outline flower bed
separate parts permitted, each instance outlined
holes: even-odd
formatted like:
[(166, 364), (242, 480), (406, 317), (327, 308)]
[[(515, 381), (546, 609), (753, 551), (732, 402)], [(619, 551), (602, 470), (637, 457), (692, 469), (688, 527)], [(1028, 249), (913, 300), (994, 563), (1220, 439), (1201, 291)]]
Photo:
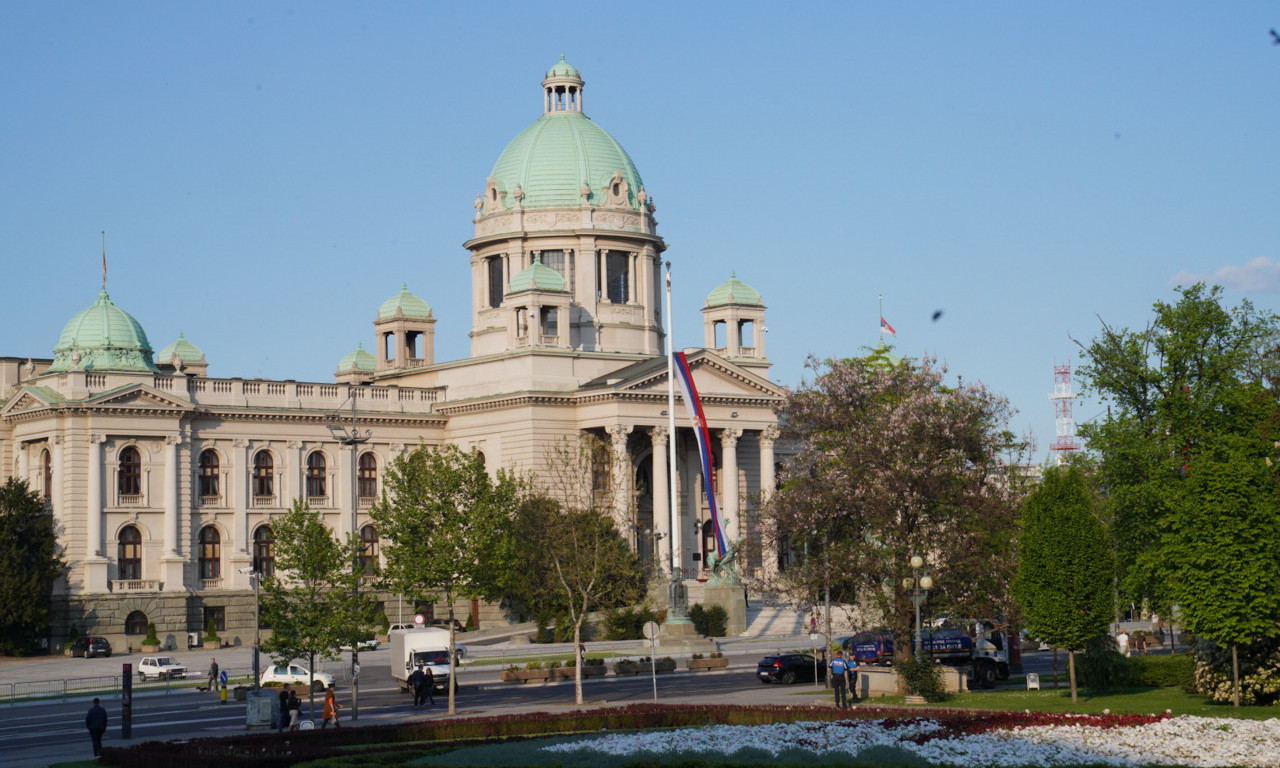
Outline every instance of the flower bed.
[(796, 749), (827, 759), (851, 760), (866, 750), (868, 756), (886, 749), (906, 751), (932, 764), (964, 766), (1061, 766), (1102, 764), (1122, 766), (1170, 765), (1203, 766), (1280, 766), (1280, 720), (1257, 721), (1217, 718), (1146, 716), (1094, 716), (1000, 713), (990, 714), (819, 722), (800, 722), (753, 726), (718, 725), (677, 731), (613, 734), (546, 746), (543, 750), (555, 754), (578, 751), (599, 754), (606, 763), (618, 758), (651, 759), (678, 753), (687, 758), (692, 753), (729, 757), (745, 749), (744, 757), (762, 752), (774, 758), (796, 759)]

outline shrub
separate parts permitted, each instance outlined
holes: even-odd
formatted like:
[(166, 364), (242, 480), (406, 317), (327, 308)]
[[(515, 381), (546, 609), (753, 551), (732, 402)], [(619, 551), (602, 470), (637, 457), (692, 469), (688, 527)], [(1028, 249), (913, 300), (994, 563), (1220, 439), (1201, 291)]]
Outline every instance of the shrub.
[[(1240, 686), (1240, 701), (1242, 705), (1269, 705), (1280, 702), (1280, 637), (1238, 647)], [(1233, 682), (1230, 649), (1220, 647), (1207, 640), (1198, 642), (1193, 653), (1196, 660), (1192, 691), (1215, 703), (1229, 703), (1232, 699)]]
[(710, 654), (710, 658), (723, 658), (724, 656), (725, 655), (721, 652), (717, 651)]
[(689, 617), (696, 631), (700, 634), (707, 637), (724, 637), (727, 630), (727, 613), (721, 605), (713, 605), (706, 607), (699, 603), (689, 607)]
[(525, 668), (527, 670), (539, 670), (543, 669), (543, 663), (539, 660), (533, 660), (526, 663)]
[(145, 637), (143, 643), (147, 645), (159, 645), (160, 643), (157, 636), (156, 627), (154, 622), (149, 622), (147, 626), (147, 632)]
[(69, 650), (79, 638), (80, 634), (77, 625), (72, 625), (69, 632), (68, 639), (64, 644), (64, 649)]
[(603, 657), (589, 657), (584, 659), (583, 664), (585, 666), (605, 666), (605, 661)]
[(606, 640), (635, 640), (643, 638), (643, 627), (646, 622), (656, 620), (654, 612), (646, 606), (620, 609), (605, 612)]
[(918, 657), (899, 662), (895, 666), (908, 690), (912, 694), (922, 696), (929, 702), (938, 702), (946, 699), (946, 694), (944, 688), (940, 669), (932, 659), (927, 657)]
[(695, 660), (699, 660), (704, 658), (702, 653), (694, 653), (691, 655), (691, 659)]
[(207, 642), (220, 642), (220, 638), (217, 633), (215, 623), (213, 619), (211, 619), (207, 622), (206, 633), (204, 639)]
[(548, 661), (545, 667), (547, 669), (557, 669), (561, 667), (561, 662), (557, 660)]
[(468, 631), (474, 631), (476, 628), (473, 616), (469, 612), (466, 621), (463, 627)]
[(379, 625), (381, 634), (386, 634), (390, 632), (391, 622), (387, 615), (384, 612), (380, 617)]
[(1094, 691), (1106, 691), (1130, 687), (1134, 685), (1135, 669), (1123, 655), (1116, 650), (1114, 638), (1105, 636), (1090, 644), (1083, 653), (1077, 655), (1077, 680), (1084, 687)]
[(1190, 654), (1182, 654), (1132, 657), (1128, 660), (1133, 674), (1133, 684), (1137, 686), (1152, 687), (1180, 687), (1184, 690), (1194, 691), (1195, 660)]
[[(576, 666), (576, 658), (571, 658), (564, 662), (563, 663), (564, 667), (568, 668), (572, 668)], [(556, 662), (557, 664), (560, 662)]]

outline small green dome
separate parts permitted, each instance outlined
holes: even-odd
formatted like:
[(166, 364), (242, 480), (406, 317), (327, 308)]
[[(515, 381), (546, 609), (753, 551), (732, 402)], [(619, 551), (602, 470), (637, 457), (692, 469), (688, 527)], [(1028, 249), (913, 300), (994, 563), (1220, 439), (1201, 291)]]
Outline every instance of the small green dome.
[(197, 347), (185, 339), (181, 331), (178, 340), (164, 347), (157, 356), (157, 360), (161, 363), (170, 363), (175, 354), (183, 363), (205, 363), (204, 353)]
[(104, 289), (93, 305), (74, 316), (66, 325), (54, 350), (55, 358), (49, 370), (55, 372), (74, 370), (159, 372), (152, 360), (153, 352), (142, 327), (130, 314), (114, 305)]
[(432, 317), (431, 307), (425, 301), (411, 293), (407, 289), (407, 284), (402, 284), (402, 288), (399, 293), (385, 301), (381, 306), (378, 313), (378, 320), (395, 318), (399, 314), (407, 318), (427, 319)]
[(376, 360), (374, 356), (363, 348), (362, 343), (358, 343), (356, 350), (343, 357), (340, 361), (337, 369), (339, 373), (347, 372), (355, 370), (366, 371), (374, 371), (376, 367)]
[(566, 279), (553, 269), (542, 264), (539, 256), (535, 255), (533, 263), (528, 267), (513, 276), (509, 282), (509, 293), (515, 293), (528, 290), (557, 291), (565, 291)]
[(567, 62), (564, 55), (561, 55), (560, 59), (547, 73), (547, 77), (580, 77), (578, 70)]
[(756, 290), (736, 278), (736, 272), (731, 271), (730, 279), (712, 291), (707, 297), (706, 306), (718, 306), (730, 304), (747, 305), (762, 305), (762, 297)]

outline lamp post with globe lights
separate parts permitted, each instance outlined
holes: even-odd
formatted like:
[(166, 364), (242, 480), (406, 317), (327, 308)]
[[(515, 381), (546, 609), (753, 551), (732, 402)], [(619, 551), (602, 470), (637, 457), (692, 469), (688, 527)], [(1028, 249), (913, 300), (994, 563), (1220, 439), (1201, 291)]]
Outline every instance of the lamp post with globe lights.
[(906, 577), (902, 580), (903, 587), (909, 591), (909, 595), (915, 608), (915, 626), (914, 655), (918, 659), (922, 652), (921, 607), (928, 598), (928, 593), (933, 587), (933, 581), (930, 575), (921, 575), (921, 570), (924, 565), (923, 557), (917, 556), (911, 556), (910, 563), (912, 570), (912, 576)]

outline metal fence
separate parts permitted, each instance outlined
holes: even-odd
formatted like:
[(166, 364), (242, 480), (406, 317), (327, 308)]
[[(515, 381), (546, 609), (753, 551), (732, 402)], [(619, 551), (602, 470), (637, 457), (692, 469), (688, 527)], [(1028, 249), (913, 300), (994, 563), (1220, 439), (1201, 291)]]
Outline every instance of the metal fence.
[[(65, 701), (73, 698), (94, 695), (105, 698), (119, 698), (122, 693), (122, 676), (109, 676), (70, 678), (61, 680), (8, 682), (0, 683), (0, 700), (10, 705), (40, 701)], [(203, 675), (190, 674), (185, 678), (154, 680), (145, 682), (135, 679), (132, 688), (135, 693), (156, 693), (164, 695), (191, 690), (206, 683), (207, 679)], [(228, 687), (252, 683), (252, 672), (234, 673), (228, 669)]]

